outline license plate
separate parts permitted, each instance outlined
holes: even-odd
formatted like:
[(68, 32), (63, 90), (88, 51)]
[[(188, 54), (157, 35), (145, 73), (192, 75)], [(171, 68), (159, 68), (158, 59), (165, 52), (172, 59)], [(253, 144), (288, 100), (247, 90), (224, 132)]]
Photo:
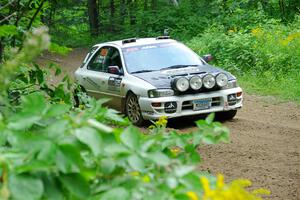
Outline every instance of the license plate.
[(199, 100), (194, 100), (193, 103), (193, 110), (202, 110), (209, 109), (211, 106), (212, 99), (203, 99)]

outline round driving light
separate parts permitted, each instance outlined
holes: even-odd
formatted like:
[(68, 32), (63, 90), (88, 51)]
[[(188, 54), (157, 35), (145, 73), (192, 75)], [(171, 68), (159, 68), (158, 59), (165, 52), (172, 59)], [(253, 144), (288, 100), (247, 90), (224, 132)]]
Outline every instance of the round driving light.
[(181, 77), (175, 80), (175, 86), (178, 91), (183, 92), (187, 90), (188, 90), (189, 86), (189, 82), (187, 78), (183, 77)]
[(221, 73), (217, 75), (216, 78), (216, 82), (219, 87), (223, 87), (227, 85), (228, 81), (228, 78), (226, 74), (222, 73)]
[(203, 84), (205, 88), (210, 89), (214, 87), (216, 82), (216, 81), (213, 75), (209, 74), (208, 74), (204, 76), (203, 80)]
[(195, 76), (191, 77), (189, 81), (190, 83), (190, 87), (194, 90), (199, 90), (202, 86), (202, 79), (198, 76)]

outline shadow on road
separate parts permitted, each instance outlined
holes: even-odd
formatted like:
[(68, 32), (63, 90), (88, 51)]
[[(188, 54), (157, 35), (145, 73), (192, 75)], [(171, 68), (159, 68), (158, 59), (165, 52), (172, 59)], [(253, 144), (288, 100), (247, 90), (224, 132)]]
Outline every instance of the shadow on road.
[(180, 129), (184, 129), (196, 127), (196, 121), (202, 119), (206, 119), (204, 118), (208, 115), (198, 115), (196, 116), (182, 117), (171, 119), (168, 120), (168, 124), (167, 127), (169, 128)]
[[(170, 119), (168, 121), (167, 127), (170, 128), (176, 129), (183, 130), (183, 131), (190, 128), (194, 128), (197, 127), (196, 122), (197, 121), (202, 119), (203, 120), (208, 116), (206, 115), (198, 115), (194, 116), (182, 117)], [(220, 122), (226, 126), (227, 123), (228, 125), (228, 122), (233, 122), (237, 121), (237, 118), (232, 119), (230, 120), (226, 120), (222, 119), (217, 116), (216, 116), (214, 121), (216, 121)]]

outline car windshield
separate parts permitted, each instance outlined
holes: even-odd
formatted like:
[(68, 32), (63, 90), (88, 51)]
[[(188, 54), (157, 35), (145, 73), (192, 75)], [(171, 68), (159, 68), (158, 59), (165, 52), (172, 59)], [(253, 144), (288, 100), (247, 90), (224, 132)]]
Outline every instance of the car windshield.
[(139, 46), (124, 48), (123, 53), (126, 65), (127, 71), (130, 73), (148, 72), (153, 71), (164, 69), (173, 68), (178, 68), (190, 66), (199, 66), (204, 65), (203, 61), (201, 60), (199, 56), (190, 49), (184, 45), (180, 43), (171, 42), (171, 43), (150, 44), (148, 45)]

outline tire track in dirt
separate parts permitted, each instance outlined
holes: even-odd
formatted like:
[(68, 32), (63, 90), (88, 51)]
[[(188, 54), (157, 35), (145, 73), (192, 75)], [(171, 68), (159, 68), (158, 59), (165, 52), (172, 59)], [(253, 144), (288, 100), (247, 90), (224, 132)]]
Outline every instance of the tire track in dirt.
[[(229, 181), (238, 178), (245, 178), (250, 179), (253, 183), (252, 188), (268, 188), (272, 193), (267, 199), (284, 200), (300, 200), (300, 106), (290, 102), (285, 103), (279, 102), (275, 97), (264, 97), (253, 95), (245, 95), (244, 107), (238, 113), (235, 119), (224, 123), (231, 131), (231, 142), (227, 144), (209, 145), (205, 145), (200, 148), (200, 152), (203, 158), (203, 163), (198, 167), (202, 170), (207, 170), (214, 174), (221, 173), (225, 175), (225, 180)], [(47, 63), (51, 60), (56, 60), (58, 64), (62, 66), (66, 73), (71, 74), (78, 68), (87, 52), (87, 49), (76, 49), (66, 57), (48, 54), (38, 60), (39, 63)], [(196, 128), (194, 121), (189, 118), (178, 119), (170, 120), (169, 127), (178, 129), (182, 132), (189, 132)]]
[[(198, 167), (202, 170), (207, 170), (214, 174), (220, 173), (224, 174), (228, 181), (239, 178), (247, 178), (253, 182), (253, 188), (264, 188), (268, 189), (273, 193), (266, 199), (280, 199), (299, 200), (300, 176), (300, 107), (293, 103), (281, 103), (273, 97), (263, 97), (252, 95), (246, 95), (243, 108), (238, 113), (235, 119), (224, 123), (231, 131), (231, 141), (229, 144), (205, 145), (199, 150), (203, 158), (203, 163)], [(179, 130), (187, 133), (195, 128), (192, 121), (186, 120), (184, 127)], [(177, 128), (180, 119), (170, 123), (172, 128)]]

